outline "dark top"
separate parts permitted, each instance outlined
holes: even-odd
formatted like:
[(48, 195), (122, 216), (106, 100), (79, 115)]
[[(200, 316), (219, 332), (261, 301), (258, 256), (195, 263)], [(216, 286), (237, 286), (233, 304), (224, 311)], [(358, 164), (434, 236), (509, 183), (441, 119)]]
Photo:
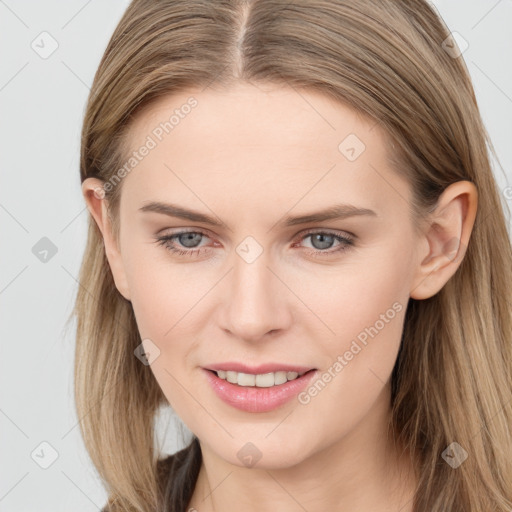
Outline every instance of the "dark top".
[[(195, 435), (190, 444), (186, 447), (173, 454), (157, 461), (157, 472), (159, 481), (159, 485), (164, 498), (164, 503), (172, 509), (176, 506), (183, 509), (187, 507), (193, 493), (199, 472), (202, 460), (200, 446), (197, 438)], [(101, 510), (101, 512), (110, 512), (108, 502)]]

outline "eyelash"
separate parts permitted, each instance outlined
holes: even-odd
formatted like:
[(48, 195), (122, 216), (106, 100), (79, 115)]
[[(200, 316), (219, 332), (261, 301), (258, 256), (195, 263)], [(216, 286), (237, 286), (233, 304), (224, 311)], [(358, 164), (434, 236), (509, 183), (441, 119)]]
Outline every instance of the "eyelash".
[[(331, 250), (319, 250), (315, 249), (307, 251), (311, 257), (320, 257), (329, 256), (335, 254), (339, 254), (347, 250), (354, 245), (354, 239), (328, 231), (319, 231), (311, 230), (301, 236), (300, 241), (312, 235), (323, 235), (332, 236), (341, 243), (337, 249)], [(173, 239), (188, 233), (199, 234), (208, 237), (207, 233), (200, 230), (191, 230), (189, 231), (181, 231), (173, 234), (156, 237), (155, 242), (159, 245), (164, 246), (164, 248), (172, 253), (182, 256), (198, 256), (203, 248), (186, 250), (178, 249), (170, 243)]]

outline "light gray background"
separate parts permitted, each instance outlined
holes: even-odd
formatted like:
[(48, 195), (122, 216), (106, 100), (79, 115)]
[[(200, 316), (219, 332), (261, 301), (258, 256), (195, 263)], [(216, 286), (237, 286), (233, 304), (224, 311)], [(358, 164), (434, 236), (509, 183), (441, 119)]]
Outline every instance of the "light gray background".
[[(83, 447), (72, 397), (73, 381), (74, 323), (66, 331), (65, 326), (79, 285), (77, 278), (86, 238), (87, 212), (81, 193), (79, 175), (79, 146), (81, 125), (89, 87), (106, 45), (128, 2), (91, 0), (43, 1), (0, 0), (0, 36), (2, 51), (2, 64), (0, 69), (1, 151), (0, 221), (3, 259), (0, 268), (1, 352), (0, 423), (1, 433), (0, 512), (98, 511), (106, 500), (106, 495)], [(495, 173), (505, 201), (512, 207), (512, 161), (512, 0), (441, 1), (434, 2), (452, 32), (457, 31), (470, 45), (463, 54), (473, 79), (481, 111), (503, 169), (494, 162)], [(181, 446), (180, 422), (163, 414), (158, 436), (165, 441), (164, 450), (170, 453)], [(30, 45), (46, 30), (59, 44), (53, 55), (43, 60)], [(49, 237), (58, 252), (44, 264), (31, 250), (44, 237)], [(41, 442), (48, 442), (59, 455), (46, 470), (36, 463), (51, 462), (52, 450)]]

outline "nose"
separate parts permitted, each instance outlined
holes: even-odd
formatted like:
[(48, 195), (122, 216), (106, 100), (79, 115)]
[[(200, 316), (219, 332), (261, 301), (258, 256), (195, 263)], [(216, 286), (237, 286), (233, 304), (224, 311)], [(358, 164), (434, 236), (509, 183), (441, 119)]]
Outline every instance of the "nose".
[(266, 339), (270, 334), (288, 329), (292, 321), (293, 295), (288, 289), (285, 283), (279, 277), (275, 269), (270, 267), (265, 251), (259, 257), (250, 263), (237, 255), (234, 259), (233, 269), (227, 277), (226, 292), (226, 300), (221, 304), (220, 325), (222, 329), (238, 339), (253, 342)]

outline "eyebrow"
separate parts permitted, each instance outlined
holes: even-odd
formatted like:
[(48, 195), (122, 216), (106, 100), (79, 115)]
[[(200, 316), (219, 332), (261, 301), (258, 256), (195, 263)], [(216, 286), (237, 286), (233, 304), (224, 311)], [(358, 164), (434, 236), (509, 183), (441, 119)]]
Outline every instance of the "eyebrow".
[[(370, 209), (362, 208), (347, 204), (338, 204), (319, 211), (305, 214), (298, 216), (286, 216), (276, 224), (287, 227), (310, 223), (336, 219), (342, 219), (355, 216), (377, 216), (376, 212)], [(142, 212), (151, 212), (163, 214), (168, 216), (206, 224), (214, 226), (221, 227), (225, 225), (222, 221), (203, 213), (185, 208), (181, 206), (173, 204), (169, 204), (156, 201), (152, 201), (147, 203), (139, 209)]]

